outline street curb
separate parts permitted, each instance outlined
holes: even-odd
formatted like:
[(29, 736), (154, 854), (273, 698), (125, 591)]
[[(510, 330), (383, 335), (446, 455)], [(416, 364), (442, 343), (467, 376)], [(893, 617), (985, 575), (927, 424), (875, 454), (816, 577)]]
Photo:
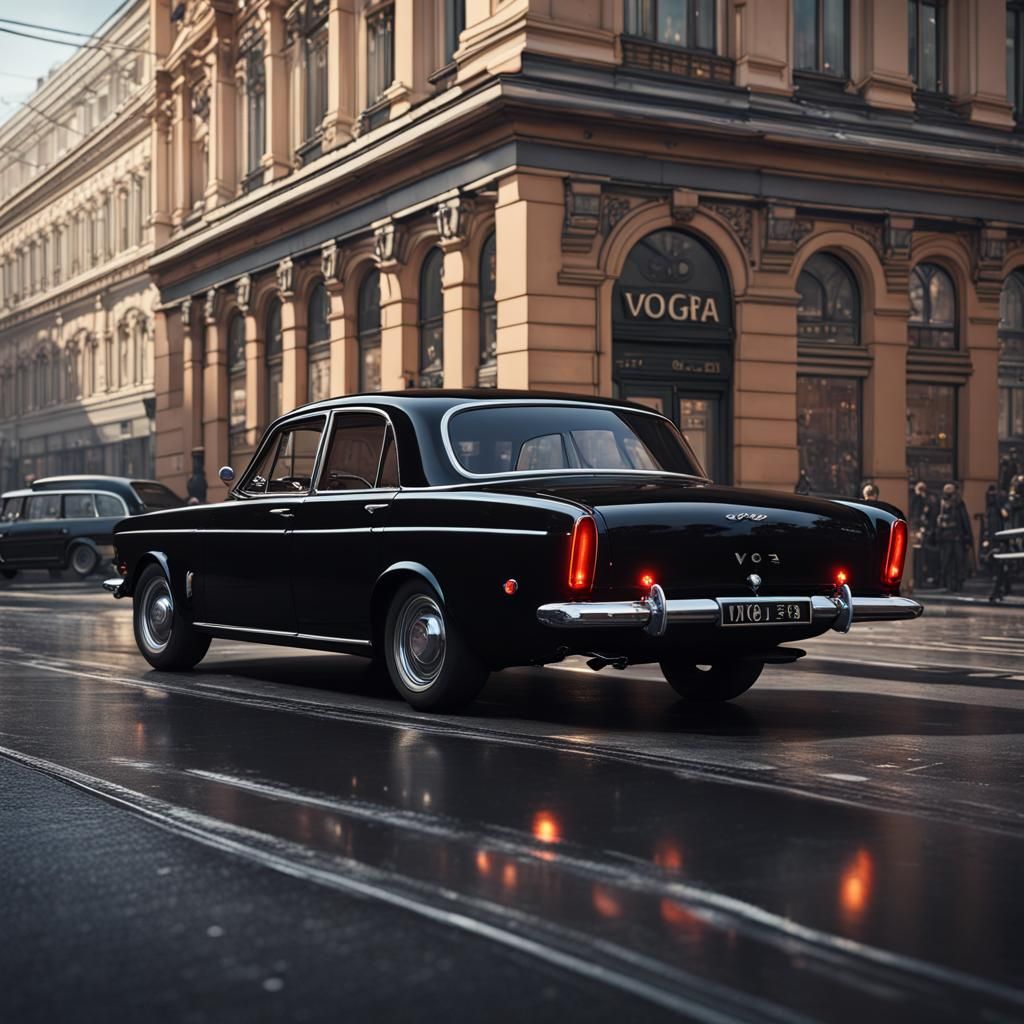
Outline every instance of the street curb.
[(990, 602), (987, 597), (979, 597), (952, 595), (934, 595), (917, 593), (913, 595), (914, 599), (925, 605), (950, 606), (958, 606), (978, 608), (1015, 610), (1024, 610), (1024, 600), (1012, 598), (1001, 602)]

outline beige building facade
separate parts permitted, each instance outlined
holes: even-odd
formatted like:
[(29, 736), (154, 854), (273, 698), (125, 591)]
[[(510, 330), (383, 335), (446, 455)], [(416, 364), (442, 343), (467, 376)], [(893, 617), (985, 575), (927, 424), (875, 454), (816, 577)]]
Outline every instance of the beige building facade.
[(194, 449), (203, 448), (214, 495), (216, 466), (244, 461), (271, 418), (306, 401), (359, 390), (491, 386), (625, 396), (659, 409), (680, 423), (718, 480), (768, 488), (852, 494), (869, 478), (889, 501), (905, 504), (908, 478), (962, 481), (972, 511), (998, 473), (999, 453), (1024, 444), (1024, 133), (1021, 129), (1021, 4), (996, 0), (899, 3), (876, 0), (463, 0), (150, 1), (151, 45), (156, 54), (152, 131), (152, 273), (161, 295), (155, 318), (156, 474), (183, 491)]
[(78, 51), (45, 79), (27, 102), (0, 127), (0, 481), (7, 488), (49, 474), (81, 472), (152, 476), (155, 417), (154, 366), (154, 311), (158, 297), (145, 268), (151, 251), (149, 110), (153, 94), (153, 69), (149, 43), (149, 14), (147, 0), (128, 0), (99, 31), (94, 46)]

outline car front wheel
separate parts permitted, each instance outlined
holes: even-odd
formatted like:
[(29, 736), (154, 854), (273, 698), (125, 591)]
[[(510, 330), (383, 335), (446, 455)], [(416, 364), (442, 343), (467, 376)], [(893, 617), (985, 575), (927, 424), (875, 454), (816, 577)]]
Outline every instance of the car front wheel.
[(413, 707), (427, 711), (453, 710), (465, 706), (475, 698), (486, 682), (487, 670), (465, 643), (436, 592), (426, 582), (410, 581), (399, 588), (390, 605), (384, 631), (384, 652), (388, 673), (399, 694)]
[(210, 638), (198, 632), (185, 620), (176, 607), (169, 583), (161, 567), (154, 564), (143, 570), (134, 589), (133, 615), (135, 638), (140, 651), (153, 667), (163, 670), (186, 670), (192, 668), (205, 656), (210, 644)]
[(665, 678), (679, 696), (691, 701), (722, 702), (736, 698), (750, 689), (760, 676), (764, 666), (763, 661), (743, 659), (727, 659), (708, 665), (699, 665), (674, 660), (661, 662), (660, 666)]

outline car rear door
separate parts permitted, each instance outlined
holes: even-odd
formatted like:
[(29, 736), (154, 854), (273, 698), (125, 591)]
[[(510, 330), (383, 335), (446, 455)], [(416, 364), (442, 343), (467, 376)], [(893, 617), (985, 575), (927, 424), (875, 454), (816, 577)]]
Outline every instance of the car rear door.
[(290, 548), (295, 571), (293, 579), (298, 630), (305, 635), (364, 643), (370, 640), (370, 600), (373, 584), (385, 569), (384, 536), (379, 532), (386, 522), (399, 485), (397, 451), (390, 422), (382, 411), (371, 409), (341, 409), (334, 413), (316, 488), (297, 511)]
[(9, 536), (5, 538), (4, 562), (12, 567), (55, 567), (61, 564), (68, 532), (62, 520), (62, 492), (48, 491), (27, 496), (21, 519), (10, 530)]
[(322, 414), (284, 423), (268, 439), (231, 500), (205, 507), (198, 566), (190, 567), (196, 574), (196, 621), (262, 632), (290, 634), (296, 632), (292, 585), (295, 568), (288, 539), (303, 502), (310, 489), (322, 434), (328, 418)]

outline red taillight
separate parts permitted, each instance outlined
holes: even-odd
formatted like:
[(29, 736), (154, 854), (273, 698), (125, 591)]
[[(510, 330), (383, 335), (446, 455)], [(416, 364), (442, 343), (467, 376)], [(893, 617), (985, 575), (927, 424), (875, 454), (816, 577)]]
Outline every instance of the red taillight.
[(907, 523), (902, 520), (897, 520), (892, 525), (889, 538), (887, 551), (883, 568), (883, 582), (888, 585), (898, 585), (902, 577), (907, 543)]
[(586, 591), (592, 588), (597, 552), (597, 531), (595, 519), (589, 515), (583, 515), (575, 522), (572, 532), (570, 548), (568, 579), (569, 589), (577, 591)]

